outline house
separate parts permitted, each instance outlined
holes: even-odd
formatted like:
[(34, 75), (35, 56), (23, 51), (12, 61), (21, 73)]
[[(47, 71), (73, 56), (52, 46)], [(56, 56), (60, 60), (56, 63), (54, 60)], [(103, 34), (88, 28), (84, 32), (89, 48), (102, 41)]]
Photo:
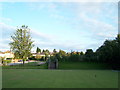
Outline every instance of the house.
[(32, 53), (32, 56), (37, 57), (35, 56), (45, 57), (45, 54), (43, 53)]
[(43, 53), (32, 53), (32, 57), (33, 56), (36, 58), (40, 58), (45, 57), (45, 54)]
[(9, 59), (13, 59), (14, 57), (14, 53), (13, 53), (10, 51), (6, 51), (4, 52), (0, 52), (0, 57), (4, 58), (5, 60)]
[[(45, 53), (32, 53), (32, 57), (33, 56), (36, 58), (41, 58), (46, 56)], [(51, 53), (47, 55), (49, 56), (47, 57), (50, 57)]]

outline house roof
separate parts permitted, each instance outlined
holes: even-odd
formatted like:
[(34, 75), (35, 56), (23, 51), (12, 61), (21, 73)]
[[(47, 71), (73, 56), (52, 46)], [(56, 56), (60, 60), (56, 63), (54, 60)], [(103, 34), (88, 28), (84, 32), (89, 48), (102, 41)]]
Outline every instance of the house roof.
[(11, 51), (7, 51), (3, 52), (0, 51), (0, 54), (11, 53), (13, 53)]
[(11, 53), (11, 51), (6, 51), (3, 53)]
[[(45, 55), (45, 53), (31, 53), (34, 55)], [(52, 55), (53, 53), (51, 51), (49, 55)]]
[(4, 54), (4, 52), (0, 51), (0, 54)]
[(46, 55), (43, 53), (31, 53), (34, 55)]

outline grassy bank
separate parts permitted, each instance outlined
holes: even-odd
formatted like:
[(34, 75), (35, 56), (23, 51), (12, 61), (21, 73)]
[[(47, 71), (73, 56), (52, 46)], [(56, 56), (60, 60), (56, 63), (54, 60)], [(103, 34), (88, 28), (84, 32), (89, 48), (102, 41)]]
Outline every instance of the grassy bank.
[[(95, 63), (91, 62), (93, 63), (87, 62), (59, 62), (58, 65), (58, 69), (61, 69), (65, 70), (68, 69), (66, 70), (70, 69), (69, 70), (73, 69), (71, 70), (75, 69), (76, 71), (76, 69), (80, 70), (85, 69), (92, 70), (90, 69), (97, 70), (103, 70), (110, 69), (112, 68), (108, 65), (104, 63)], [(37, 62), (28, 62), (30, 63), (25, 63), (23, 66), (22, 64), (20, 65), (6, 66), (2, 66), (3, 69), (47, 69), (48, 67), (47, 68), (47, 63), (42, 65), (37, 65)]]
[(59, 67), (57, 68), (62, 69), (89, 69), (87, 70), (92, 69), (104, 69), (102, 70), (106, 69), (110, 69), (112, 68), (108, 65), (104, 63), (96, 63), (90, 62), (92, 63), (86, 62), (59, 62)]
[(26, 63), (23, 65), (24, 64), (10, 66), (2, 66), (2, 69), (47, 69), (47, 64), (39, 65), (38, 66), (38, 62), (28, 62), (30, 63)]

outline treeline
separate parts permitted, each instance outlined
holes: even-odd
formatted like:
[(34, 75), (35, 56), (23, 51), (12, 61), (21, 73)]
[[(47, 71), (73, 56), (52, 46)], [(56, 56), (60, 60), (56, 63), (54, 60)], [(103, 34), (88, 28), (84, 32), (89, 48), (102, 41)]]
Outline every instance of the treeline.
[[(46, 61), (50, 54), (51, 54), (49, 50), (47, 48), (46, 50), (44, 49), (42, 50), (38, 47), (37, 46), (36, 53), (37, 54), (39, 55), (33, 56), (32, 54), (29, 58), (29, 60), (33, 60)], [(45, 57), (40, 55), (39, 54), (41, 54), (45, 55)]]
[(79, 52), (72, 51), (69, 53), (70, 52), (66, 52), (62, 50), (56, 51), (56, 50), (55, 48), (51, 54), (50, 51), (48, 49), (44, 50), (44, 49), (42, 50), (37, 47), (36, 53), (44, 53), (45, 55), (45, 57), (43, 57), (40, 59), (38, 59), (43, 61), (48, 59), (50, 54), (50, 59), (53, 60), (58, 59), (59, 62), (88, 62), (101, 63), (105, 63), (109, 65), (112, 65), (110, 66), (114, 69), (120, 69), (120, 34), (118, 34), (116, 38), (112, 40), (106, 40), (94, 53), (92, 49), (87, 49), (85, 53), (81, 52), (83, 51)]
[(51, 54), (50, 53), (50, 52), (47, 48), (46, 50), (44, 49), (42, 50), (38, 47), (37, 46), (36, 53), (41, 53), (47, 55)]
[(84, 62), (82, 61), (89, 62), (99, 62), (97, 59), (99, 58), (97, 57), (95, 51), (94, 53), (92, 49), (87, 49), (85, 53), (81, 52), (83, 51), (79, 52), (72, 51), (69, 53), (64, 52), (66, 51), (60, 50), (59, 51), (59, 52), (54, 53), (53, 56), (50, 57), (54, 57), (58, 59), (58, 61), (64, 62), (68, 61), (75, 62)]
[(92, 49), (87, 49), (85, 53), (81, 52), (74, 52), (74, 51), (70, 53), (66, 53), (65, 51), (61, 50), (60, 49), (58, 53), (54, 48), (53, 52), (53, 56), (51, 56), (52, 59), (57, 58), (59, 62), (60, 61), (63, 62), (67, 61), (80, 62), (80, 61), (82, 62), (86, 61), (84, 62), (91, 62), (102, 63), (106, 63), (112, 66), (113, 69), (120, 69), (120, 34), (118, 34), (116, 38), (113, 40), (107, 40), (102, 44), (104, 45), (101, 45), (94, 53)]

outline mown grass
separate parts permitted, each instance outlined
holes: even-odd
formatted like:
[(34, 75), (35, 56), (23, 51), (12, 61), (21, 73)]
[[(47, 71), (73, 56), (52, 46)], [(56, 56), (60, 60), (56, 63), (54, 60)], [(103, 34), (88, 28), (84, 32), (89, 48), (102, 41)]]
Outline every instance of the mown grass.
[(47, 69), (47, 64), (38, 65), (37, 63), (39, 62), (28, 62), (30, 63), (26, 63), (23, 65), (24, 64), (10, 66), (2, 66), (2, 69)]
[(3, 75), (2, 82), (3, 88), (118, 88), (118, 72), (114, 72), (111, 70), (54, 70), (32, 69), (3, 69), (2, 77)]
[[(71, 70), (76, 69), (89, 69), (87, 70), (92, 69), (96, 69), (94, 70), (98, 69), (96, 70), (100, 69), (105, 70), (106, 69), (110, 69), (112, 68), (108, 65), (104, 63), (96, 63), (90, 62), (92, 63), (88, 62), (59, 62), (58, 65), (58, 69), (73, 69)], [(25, 65), (20, 64), (20, 65), (6, 66), (2, 66), (2, 69), (48, 69), (47, 63), (42, 65), (37, 65), (38, 62), (30, 62), (28, 63), (23, 64)]]
[(108, 64), (102, 63), (86, 62), (59, 62), (58, 69), (89, 69), (87, 70), (92, 69), (101, 69), (105, 70), (106, 69), (111, 69), (111, 68)]

